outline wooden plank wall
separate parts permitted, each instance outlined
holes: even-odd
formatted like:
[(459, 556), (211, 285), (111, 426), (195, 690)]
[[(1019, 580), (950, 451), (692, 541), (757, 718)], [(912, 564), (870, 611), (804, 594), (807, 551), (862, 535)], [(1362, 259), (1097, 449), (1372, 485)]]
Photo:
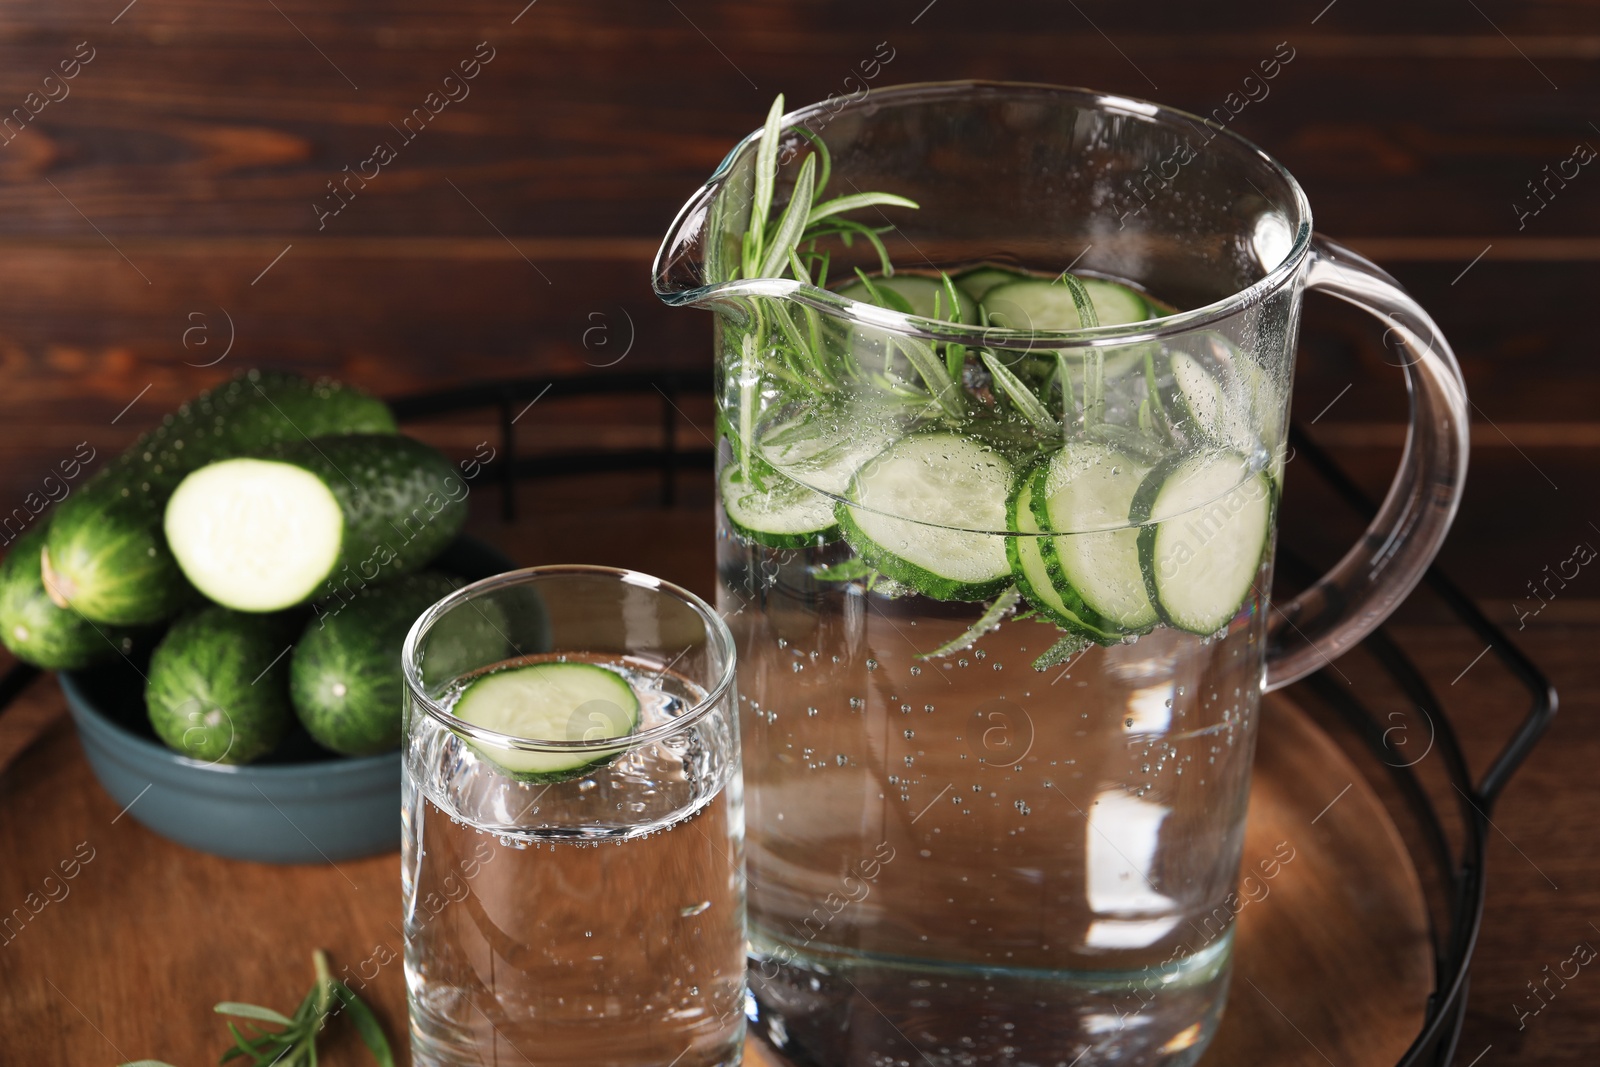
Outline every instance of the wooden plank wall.
[[(1527, 185), (1600, 136), (1594, 61), (1600, 53), (1600, 8), (1562, 0), (1209, 4), (939, 0), (731, 2), (727, 0), (340, 1), (70, 0), (42, 4), (0, 3), (0, 117), (0, 210), (0, 502), (20, 502), (82, 440), (106, 452), (186, 395), (241, 366), (267, 363), (334, 373), (390, 394), (480, 377), (576, 370), (611, 357), (632, 325), (631, 368), (703, 363), (708, 325), (702, 314), (664, 310), (648, 291), (648, 257), (674, 210), (781, 89), (796, 103), (842, 91), (862, 60), (891, 53), (875, 84), (971, 76), (1086, 84), (1209, 112), (1284, 41), (1295, 57), (1234, 126), (1283, 159), (1308, 187), (1321, 227), (1385, 262), (1433, 311), (1460, 352), (1478, 409), (1473, 487), (1462, 541), (1512, 538), (1518, 548), (1473, 563), (1476, 592), (1506, 598), (1522, 590), (1530, 564), (1588, 531), (1584, 487), (1600, 438), (1590, 341), (1571, 321), (1600, 280), (1600, 177), (1582, 171), (1535, 216)], [(1338, 396), (1316, 427), (1376, 488), (1391, 461), (1404, 405), (1372, 328), (1320, 302), (1310, 312), (1296, 404), (1308, 419)], [(398, 142), (397, 158), (334, 216), (328, 187), (385, 141)], [(409, 142), (393, 129), (466, 61), (478, 74)], [(563, 415), (552, 408), (539, 427), (560, 438)]]

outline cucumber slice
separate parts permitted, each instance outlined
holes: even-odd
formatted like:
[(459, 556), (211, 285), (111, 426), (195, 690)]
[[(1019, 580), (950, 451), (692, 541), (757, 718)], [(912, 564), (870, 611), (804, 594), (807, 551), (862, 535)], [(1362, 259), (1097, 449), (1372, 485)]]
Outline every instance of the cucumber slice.
[(1210, 368), (1194, 356), (1184, 352), (1173, 352), (1168, 359), (1173, 381), (1173, 402), (1181, 417), (1205, 440), (1240, 450), (1249, 449), (1255, 436), (1240, 381), (1227, 381), (1228, 372), (1222, 367)]
[(210, 599), (240, 611), (272, 611), (418, 570), (442, 550), (465, 524), (467, 487), (452, 463), (431, 447), (402, 435), (374, 434), (317, 438), (284, 449), (273, 459), (232, 459), (207, 465), (184, 478), (167, 503), (164, 523), (167, 542), (187, 578)]
[[(991, 324), (1006, 328), (1048, 331), (1081, 329), (1081, 322), (1071, 292), (1064, 284), (1030, 279), (997, 287), (986, 295), (984, 303)], [(1161, 315), (1137, 291), (1122, 285), (1093, 278), (1081, 278), (1101, 325), (1118, 325), (1155, 318)], [(1146, 353), (1152, 349), (1148, 342), (1099, 348), (1103, 363), (1102, 373), (1107, 380), (1118, 378), (1142, 366)], [(1084, 351), (1069, 349), (1064, 352), (1068, 359), (1074, 393), (1080, 393)]]
[[(622, 675), (592, 663), (550, 662), (503, 669), (477, 678), (467, 686), (451, 712), (462, 721), (509, 736), (533, 741), (594, 742), (630, 736), (638, 729), (642, 710), (637, 695)], [(469, 742), (482, 756), (520, 780), (537, 782), (564, 781), (607, 763), (628, 746), (578, 752), (527, 751), (474, 739)]]
[(995, 596), (1013, 582), (1006, 550), (1006, 508), (1014, 470), (1006, 459), (976, 440), (953, 433), (936, 432), (905, 437), (891, 445), (857, 472), (847, 493), (850, 502), (841, 501), (834, 509), (843, 535), (861, 558), (888, 577), (939, 600), (977, 601)]
[(762, 475), (763, 486), (747, 483), (740, 465), (731, 463), (724, 467), (719, 479), (720, 495), (725, 514), (737, 533), (749, 540), (772, 548), (787, 549), (823, 545), (838, 538), (839, 531), (834, 516), (834, 501), (829, 497), (800, 485), (777, 471), (769, 468)]
[(1132, 505), (1150, 467), (1108, 446), (1092, 442), (1075, 442), (1064, 447), (1036, 472), (1031, 503), (1037, 520), (1045, 530), (1065, 531), (1047, 539), (1042, 546), (1045, 565), (1066, 600), (1074, 595), (1112, 627), (1139, 633), (1153, 627), (1160, 618), (1147, 592), (1139, 554), (1139, 529), (1130, 527), (1107, 529), (1128, 522)]
[(763, 424), (756, 432), (759, 453), (774, 467), (805, 487), (837, 497), (844, 495), (855, 472), (890, 444), (896, 435), (894, 430), (871, 421), (873, 417), (861, 412), (803, 409), (779, 421)]
[[(873, 285), (880, 290), (889, 290), (904, 299), (915, 316), (952, 321), (948, 294), (942, 280), (921, 275), (897, 273), (891, 278), (873, 277)], [(959, 307), (954, 322), (973, 323), (976, 316), (976, 304), (972, 297), (957, 285), (956, 290)], [(858, 280), (838, 290), (839, 294), (851, 299), (869, 303), (873, 302), (865, 284)], [(934, 302), (937, 294), (938, 308)]]
[(1129, 513), (1135, 522), (1145, 523), (1138, 536), (1139, 562), (1148, 594), (1165, 622), (1177, 628), (1205, 636), (1223, 629), (1248, 599), (1270, 540), (1275, 493), (1271, 479), (1263, 472), (1251, 472), (1247, 459), (1236, 453), (1224, 451), (1173, 458), (1149, 472)]
[[(1087, 607), (1069, 586), (1058, 585), (1051, 577), (1043, 552), (1044, 536), (1019, 536), (1008, 539), (1007, 552), (1018, 587), (1036, 611), (1063, 629), (1101, 644), (1114, 644), (1121, 640), (1123, 632)], [(1032, 507), (1033, 492), (1037, 471), (1031, 471), (1018, 479), (1008, 505), (1008, 513), (1012, 528), (1022, 534), (1039, 535), (1042, 531)]]
[(962, 273), (954, 279), (957, 286), (975, 301), (982, 302), (990, 291), (1004, 285), (1024, 280), (1028, 280), (1030, 276), (1021, 272), (992, 267), (979, 267)]
[[(1028, 279), (996, 287), (985, 295), (984, 303), (993, 324), (1012, 329), (1047, 331), (1077, 330), (1083, 328), (1071, 292), (1065, 285), (1038, 279)], [(1088, 293), (1101, 325), (1118, 325), (1142, 321), (1158, 316), (1140, 293), (1127, 286), (1090, 277), (1080, 278)]]

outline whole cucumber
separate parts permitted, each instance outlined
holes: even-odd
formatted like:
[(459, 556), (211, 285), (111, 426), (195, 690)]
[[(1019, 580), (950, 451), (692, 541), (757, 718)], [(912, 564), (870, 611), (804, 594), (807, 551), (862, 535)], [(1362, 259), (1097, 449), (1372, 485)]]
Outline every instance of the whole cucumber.
[(47, 670), (79, 669), (130, 652), (136, 631), (125, 627), (90, 622), (73, 609), (60, 607), (50, 598), (42, 580), (41, 553), (49, 524), (42, 524), (20, 536), (0, 566), (0, 640), (17, 658)]
[(347, 601), (319, 603), (316, 615), (294, 647), (290, 670), (290, 692), (295, 711), (308, 733), (322, 746), (345, 755), (369, 755), (390, 750), (400, 745), (404, 684), (401, 666), (401, 647), (411, 626), (425, 610), (460, 586), (461, 582), (436, 572), (423, 572), (361, 590)]
[(294, 716), (288, 693), (288, 652), (294, 631), (294, 618), (237, 613), (214, 605), (184, 617), (173, 625), (152, 655), (147, 677), (146, 704), (151, 725), (164, 743), (177, 752), (205, 763), (248, 764), (272, 751), (292, 729)]

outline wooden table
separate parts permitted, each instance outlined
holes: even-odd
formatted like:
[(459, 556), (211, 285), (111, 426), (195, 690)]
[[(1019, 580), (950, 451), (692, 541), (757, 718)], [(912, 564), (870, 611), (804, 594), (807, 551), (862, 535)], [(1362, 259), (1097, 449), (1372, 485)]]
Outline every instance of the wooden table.
[[(227, 997), (290, 1007), (309, 983), (309, 952), (320, 946), (342, 967), (373, 974), (365, 988), (399, 1047), (404, 1047), (404, 989), (400, 966), (398, 856), (391, 855), (327, 866), (273, 867), (200, 856), (164, 841), (118, 810), (88, 771), (54, 685), (46, 680), (30, 690), (0, 724), (0, 902), (20, 902), (67, 857), (83, 860), (67, 896), (48, 904), (0, 950), (5, 1036), (0, 1063), (112, 1064), (149, 1055), (186, 1067), (210, 1062), (225, 1043), (209, 1004)], [(1236, 976), (1228, 1014), (1206, 1063), (1381, 1067), (1394, 1062), (1415, 1032), (1431, 975), (1413, 872), (1366, 787), (1359, 784), (1325, 815), (1317, 810), (1357, 773), (1286, 701), (1276, 697), (1264, 720), (1246, 851), (1247, 866), (1286, 839), (1299, 848), (1261, 903), (1240, 913)], [(1521, 1033), (1509, 1008), (1522, 982), (1566, 957), (1595, 912), (1594, 860), (1578, 794), (1563, 801), (1560, 785), (1594, 761), (1596, 730), (1576, 714), (1536, 757), (1496, 820), (1502, 832), (1490, 849), (1493, 883), (1464, 1050), (1577, 1047), (1583, 1023), (1600, 1003), (1600, 985), (1575, 980)], [(524, 562), (582, 561), (632, 565), (708, 593), (712, 582), (708, 510), (690, 506), (669, 512), (629, 510), (556, 516), (510, 529), (483, 521), (479, 529)], [(1470, 638), (1444, 625), (1428, 625), (1406, 634), (1426, 668), (1471, 659)], [(1507, 693), (1487, 683), (1460, 727), (1480, 757), (1509, 724), (1499, 720)], [(1554, 669), (1576, 675), (1595, 621), (1573, 621), (1537, 632)], [(342, 1032), (330, 1040), (330, 1065), (366, 1063), (352, 1036)], [(654, 533), (646, 542), (595, 532), (636, 530), (648, 520)], [(1594, 700), (1593, 682), (1574, 691), (1575, 703)]]

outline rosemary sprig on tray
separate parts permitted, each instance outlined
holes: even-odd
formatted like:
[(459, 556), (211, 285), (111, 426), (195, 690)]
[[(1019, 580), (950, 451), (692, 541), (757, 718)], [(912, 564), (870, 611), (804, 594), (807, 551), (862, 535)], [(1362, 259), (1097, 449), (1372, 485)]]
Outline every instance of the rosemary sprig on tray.
[[(317, 1067), (316, 1041), (329, 1020), (342, 1011), (346, 1012), (379, 1067), (394, 1067), (394, 1057), (381, 1026), (367, 1005), (347, 985), (332, 976), (326, 955), (319, 949), (312, 954), (316, 980), (292, 1016), (258, 1005), (227, 1001), (214, 1005), (215, 1013), (244, 1021), (242, 1025), (229, 1021), (227, 1025), (235, 1044), (221, 1055), (219, 1064), (227, 1064), (243, 1056), (254, 1067)], [(172, 1067), (160, 1060), (138, 1060), (120, 1067)], [(281, 1028), (274, 1030), (264, 1029), (263, 1023)]]

